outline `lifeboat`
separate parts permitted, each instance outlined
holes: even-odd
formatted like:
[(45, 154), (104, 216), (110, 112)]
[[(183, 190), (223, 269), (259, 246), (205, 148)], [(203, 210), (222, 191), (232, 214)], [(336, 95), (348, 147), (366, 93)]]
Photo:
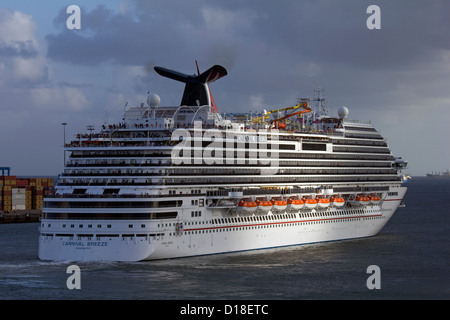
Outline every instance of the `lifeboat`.
[(358, 205), (363, 206), (367, 206), (370, 202), (370, 198), (366, 195), (364, 195), (360, 194), (356, 196), (355, 200), (355, 204)]
[(369, 197), (371, 206), (372, 205), (378, 205), (381, 201), (381, 200), (380, 196), (379, 196), (375, 194), (370, 194)]
[(324, 198), (319, 198), (317, 201), (317, 206), (320, 208), (328, 208), (330, 205), (330, 200), (328, 198), (322, 197)]
[(330, 200), (331, 206), (336, 207), (340, 207), (344, 206), (345, 202), (344, 198), (343, 198), (339, 196), (334, 195), (330, 197)]
[(307, 209), (313, 209), (317, 207), (317, 200), (313, 199), (309, 196), (310, 197), (303, 197), (302, 199), (304, 202), (304, 208)]
[(274, 211), (282, 211), (286, 210), (287, 206), (287, 202), (283, 200), (272, 200), (273, 208)]
[(287, 202), (287, 210), (292, 211), (296, 211), (302, 209), (304, 206), (304, 201), (300, 199), (288, 199)]
[(238, 211), (243, 212), (252, 212), (256, 210), (257, 208), (257, 203), (252, 201), (246, 200), (240, 200), (238, 204)]
[(256, 203), (257, 203), (257, 207), (258, 211), (265, 212), (267, 212), (271, 210), (273, 205), (271, 201), (261, 201), (257, 200)]

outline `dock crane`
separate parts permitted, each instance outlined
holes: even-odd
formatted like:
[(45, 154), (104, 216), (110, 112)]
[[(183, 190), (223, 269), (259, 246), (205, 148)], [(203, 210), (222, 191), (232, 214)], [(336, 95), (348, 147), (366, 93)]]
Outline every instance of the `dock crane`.
[(11, 171), (10, 167), (0, 167), (0, 169), (2, 172), (2, 176), (5, 176), (5, 172), (6, 170), (8, 177), (10, 174), (10, 169)]

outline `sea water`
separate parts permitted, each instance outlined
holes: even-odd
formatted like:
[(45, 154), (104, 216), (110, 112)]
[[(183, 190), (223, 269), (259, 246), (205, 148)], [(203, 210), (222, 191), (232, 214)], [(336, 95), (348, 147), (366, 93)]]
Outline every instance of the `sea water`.
[[(157, 261), (131, 263), (107, 262), (75, 263), (79, 268), (79, 289), (68, 289), (67, 281), (72, 274), (67, 272), (72, 262), (51, 262), (38, 260), (38, 249), (39, 223), (0, 224), (0, 300), (7, 300), (93, 300), (113, 299), (128, 300), (233, 300), (250, 301), (259, 300), (350, 299), (450, 299), (449, 217), (450, 213), (450, 179), (433, 179), (422, 177), (414, 177), (407, 184), (408, 189), (405, 199), (406, 207), (398, 209), (391, 219), (378, 235), (368, 238), (266, 250)], [(377, 278), (379, 289), (368, 287), (368, 278), (373, 276), (368, 270), (369, 266), (376, 266), (380, 269)]]

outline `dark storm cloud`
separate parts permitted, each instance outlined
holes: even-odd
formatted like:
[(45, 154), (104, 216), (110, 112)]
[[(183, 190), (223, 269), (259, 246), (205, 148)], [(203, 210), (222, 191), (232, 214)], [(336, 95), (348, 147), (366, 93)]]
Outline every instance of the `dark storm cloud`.
[(121, 64), (139, 64), (143, 62), (142, 58), (143, 56), (142, 49), (144, 25), (139, 25), (131, 19), (127, 17), (115, 14), (104, 6), (100, 5), (91, 12), (82, 9), (82, 30), (68, 30), (65, 24), (68, 17), (65, 10), (61, 10), (58, 16), (55, 20), (55, 24), (60, 26), (61, 32), (58, 34), (50, 34), (45, 37), (48, 43), (48, 56), (56, 61), (82, 65), (95, 65), (107, 62), (113, 62)]
[[(110, 62), (119, 66), (140, 66), (147, 74), (137, 74), (130, 82), (137, 93), (145, 92), (158, 81), (171, 87), (177, 85), (166, 79), (154, 79), (153, 66), (160, 65), (190, 74), (196, 71), (194, 61), (199, 60), (200, 69), (204, 70), (214, 64), (221, 64), (228, 69), (230, 75), (219, 82), (220, 90), (211, 86), (217, 102), (224, 102), (226, 110), (232, 110), (252, 99), (268, 105), (294, 103), (295, 95), (313, 94), (314, 87), (325, 86), (327, 95), (339, 106), (347, 103), (357, 106), (360, 110), (381, 105), (389, 105), (391, 100), (409, 84), (415, 88), (412, 92), (422, 91), (423, 96), (434, 96), (436, 73), (445, 66), (450, 43), (449, 33), (450, 23), (447, 15), (450, 10), (450, 2), (445, 0), (421, 1), (364, 0), (328, 1), (309, 0), (305, 1), (203, 1), (138, 0), (130, 2), (127, 11), (113, 11), (103, 4), (90, 11), (82, 9), (82, 30), (67, 30), (65, 23), (68, 15), (63, 8), (55, 20), (61, 32), (47, 35), (48, 57), (54, 60), (76, 65), (94, 66)], [(367, 9), (372, 3), (381, 7), (381, 30), (370, 30), (366, 27)]]
[[(358, 68), (374, 68), (400, 66), (416, 62), (428, 57), (433, 50), (450, 47), (450, 39), (448, 32), (450, 25), (448, 14), (450, 10), (450, 3), (446, 1), (379, 1), (347, 0), (345, 1), (298, 1), (280, 2), (276, 5), (270, 2), (258, 1), (247, 1), (241, 5), (248, 5), (249, 10), (254, 10), (260, 13), (260, 18), (255, 26), (258, 30), (260, 41), (266, 42), (282, 51), (287, 51), (297, 55), (301, 59), (311, 59), (323, 63), (338, 64)], [(377, 4), (381, 9), (381, 29), (372, 31), (367, 29), (366, 22), (370, 15), (365, 12), (370, 4)]]
[[(440, 54), (449, 49), (450, 41), (449, 36), (450, 24), (447, 15), (450, 10), (450, 2), (445, 0), (421, 1), (352, 0), (342, 1), (271, 1), (267, 0), (249, 1), (189, 1), (135, 0), (126, 12), (114, 11), (101, 4), (91, 12), (82, 8), (82, 30), (67, 30), (65, 24), (68, 14), (63, 9), (55, 20), (61, 32), (47, 35), (48, 57), (53, 60), (78, 65), (94, 66), (104, 63), (111, 63), (122, 66), (142, 66), (149, 76), (154, 76), (153, 66), (160, 65), (188, 73), (195, 73), (195, 60), (199, 61), (200, 69), (204, 70), (214, 64), (221, 64), (228, 69), (230, 75), (219, 82), (220, 90), (212, 89), (218, 101), (224, 100), (231, 106), (224, 106), (229, 110), (232, 105), (241, 104), (252, 95), (263, 97), (266, 104), (291, 103), (295, 91), (312, 92), (316, 86), (325, 86), (330, 97), (342, 104), (347, 100), (355, 101), (362, 108), (371, 101), (379, 100), (378, 92), (383, 92), (384, 99), (390, 99), (389, 93), (400, 83), (412, 80), (415, 84), (418, 79), (406, 79), (429, 68), (428, 62), (445, 58)], [(377, 4), (381, 9), (381, 30), (369, 30), (366, 26), (367, 15), (366, 10), (370, 4)], [(150, 83), (150, 77), (138, 75), (132, 82), (139, 93)], [(422, 81), (432, 81), (433, 74), (420, 74)], [(360, 103), (362, 96), (366, 98), (367, 104)]]
[(192, 61), (194, 57), (201, 59), (206, 63), (223, 63), (229, 68), (244, 60), (251, 67), (277, 72), (282, 65), (284, 70), (300, 62), (311, 62), (328, 67), (343, 66), (354, 69), (380, 70), (386, 68), (406, 68), (431, 58), (436, 51), (449, 48), (450, 43), (448, 33), (450, 23), (446, 13), (450, 12), (450, 3), (446, 1), (375, 1), (381, 8), (381, 30), (369, 31), (366, 26), (367, 15), (366, 10), (373, 1), (248, 1), (150, 1), (136, 0), (128, 13), (115, 12), (102, 5), (89, 12), (82, 9), (82, 30), (66, 30), (65, 24), (68, 14), (62, 9), (55, 21), (60, 27), (61, 33), (47, 35), (48, 56), (57, 61), (83, 65), (94, 65), (106, 62), (112, 62), (123, 65), (141, 65), (171, 63), (185, 59)]
[(179, 17), (172, 12), (156, 11), (145, 3), (135, 8), (136, 11), (130, 14), (115, 13), (102, 4), (90, 12), (82, 9), (81, 30), (68, 30), (65, 25), (68, 14), (62, 9), (54, 22), (62, 31), (57, 34), (50, 34), (46, 36), (48, 47), (48, 56), (56, 61), (82, 65), (94, 65), (107, 62), (111, 62), (123, 65), (146, 65), (155, 57), (162, 57), (182, 55), (191, 50), (192, 40), (186, 30), (197, 20), (191, 17), (187, 18), (188, 12)]

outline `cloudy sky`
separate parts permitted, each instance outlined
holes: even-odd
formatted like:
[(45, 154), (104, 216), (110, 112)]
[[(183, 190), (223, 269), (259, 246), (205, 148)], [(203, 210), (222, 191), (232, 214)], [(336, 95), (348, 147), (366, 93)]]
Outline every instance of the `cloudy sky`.
[[(10, 166), (14, 175), (57, 175), (63, 168), (63, 122), (67, 122), (66, 131), (67, 140), (79, 132), (87, 132), (86, 125), (94, 125), (97, 129), (106, 121), (119, 122), (126, 102), (135, 105), (145, 101), (147, 91), (160, 94), (162, 105), (178, 105), (183, 91), (181, 84), (157, 75), (152, 68), (157, 65), (192, 74), (196, 72), (195, 59), (202, 71), (215, 64), (224, 65), (229, 75), (210, 85), (219, 111), (256, 111), (294, 105), (299, 97), (313, 97), (318, 86), (323, 88), (329, 112), (333, 115), (340, 106), (347, 106), (350, 111), (349, 118), (371, 121), (387, 139), (394, 154), (409, 161), (409, 172), (413, 175), (424, 175), (429, 171), (450, 170), (450, 0), (417, 1), (413, 0), (301, 0), (240, 0), (51, 0), (47, 1), (1, 0), (0, 8), (0, 166)], [(66, 22), (70, 15), (65, 10), (73, 3), (81, 8), (81, 30), (67, 29)], [(372, 3), (381, 8), (380, 29), (368, 29), (366, 23), (371, 14), (365, 12)]]

